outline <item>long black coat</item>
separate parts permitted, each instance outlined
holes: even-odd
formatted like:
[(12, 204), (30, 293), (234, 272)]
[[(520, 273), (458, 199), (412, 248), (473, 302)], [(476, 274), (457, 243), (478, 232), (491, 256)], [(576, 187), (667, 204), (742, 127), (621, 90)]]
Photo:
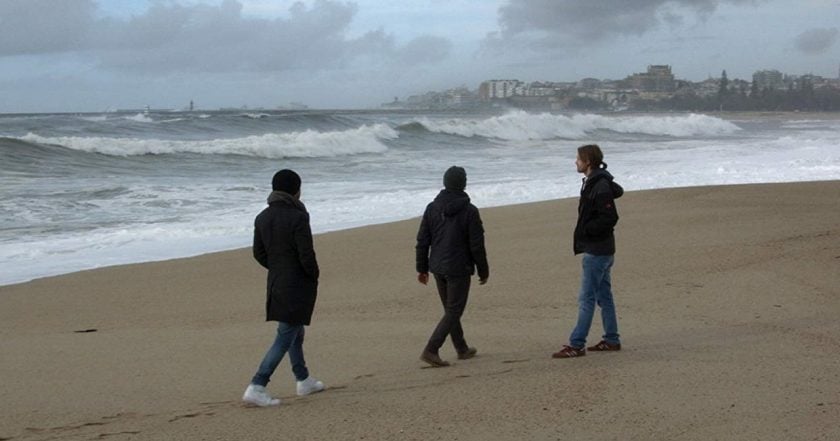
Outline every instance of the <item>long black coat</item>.
[(623, 188), (613, 181), (613, 176), (604, 169), (597, 169), (586, 179), (582, 189), (578, 210), (579, 214), (574, 233), (574, 242), (573, 246), (575, 254), (584, 253), (595, 255), (615, 255), (615, 247), (614, 228), (619, 218), (614, 200), (623, 195)]
[(284, 193), (273, 192), (268, 205), (255, 219), (253, 254), (256, 260), (268, 270), (267, 285), (266, 320), (283, 322), (293, 325), (309, 325), (316, 301), (319, 271), (314, 248), (308, 213), (302, 203)]
[(416, 251), (416, 269), (418, 273), (426, 273), (430, 271), (436, 274), (455, 276), (465, 276), (474, 274), (477, 267), (479, 278), (486, 279), (489, 275), (489, 270), (484, 241), (484, 229), (478, 208), (471, 204), (468, 195), (461, 191), (442, 190), (435, 199), (425, 210), (417, 236)]

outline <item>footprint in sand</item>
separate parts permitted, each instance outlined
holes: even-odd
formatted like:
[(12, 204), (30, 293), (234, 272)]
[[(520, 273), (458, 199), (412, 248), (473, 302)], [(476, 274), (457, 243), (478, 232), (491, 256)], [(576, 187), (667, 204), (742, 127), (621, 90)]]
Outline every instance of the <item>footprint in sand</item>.
[(194, 413), (190, 413), (176, 416), (168, 421), (169, 422), (174, 422), (180, 420), (180, 419), (193, 418), (201, 416), (211, 416), (215, 415), (215, 412), (196, 412)]
[(137, 435), (141, 433), (140, 431), (121, 431), (123, 432), (103, 433), (99, 434), (97, 438), (102, 439), (112, 436), (127, 435)]

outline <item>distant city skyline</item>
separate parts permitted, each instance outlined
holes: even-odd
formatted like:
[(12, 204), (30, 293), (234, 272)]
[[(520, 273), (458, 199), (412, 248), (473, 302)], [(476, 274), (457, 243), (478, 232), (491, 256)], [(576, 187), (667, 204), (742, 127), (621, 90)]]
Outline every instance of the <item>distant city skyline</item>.
[(813, 74), (793, 75), (773, 69), (754, 72), (751, 79), (730, 78), (724, 69), (719, 76), (696, 82), (676, 77), (673, 73), (670, 65), (649, 65), (645, 72), (636, 72), (621, 79), (600, 79), (588, 77), (573, 81), (537, 81), (527, 82), (514, 78), (485, 80), (476, 91), (463, 87), (439, 91), (429, 91), (382, 104), (381, 108), (392, 109), (435, 110), (500, 109), (516, 108), (537, 111), (598, 110), (621, 111), (813, 111), (840, 112), (840, 78), (828, 78)]
[(247, 106), (273, 108), (299, 102), (315, 108), (370, 108), (397, 97), (464, 86), (474, 90), (484, 79), (515, 78), (524, 81), (576, 81), (583, 78), (620, 79), (654, 65), (669, 64), (677, 78), (698, 82), (726, 71), (730, 78), (750, 79), (754, 71), (773, 69), (789, 74), (837, 78), (840, 60), (839, 2), (831, 0), (801, 0), (794, 5), (782, 0), (607, 0), (584, 2), (569, 0), (420, 0), (409, 5), (381, 0), (309, 0), (298, 2), (290, 0), (0, 0), (0, 22), (5, 30), (0, 45), (0, 112), (101, 111), (118, 108), (184, 108), (193, 99), (198, 109)]

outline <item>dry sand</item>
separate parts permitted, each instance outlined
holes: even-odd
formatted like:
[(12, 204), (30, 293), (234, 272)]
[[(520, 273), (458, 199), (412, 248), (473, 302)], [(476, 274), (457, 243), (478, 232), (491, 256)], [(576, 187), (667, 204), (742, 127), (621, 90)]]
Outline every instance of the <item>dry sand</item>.
[[(264, 272), (245, 249), (171, 261), (105, 268), (0, 288), (0, 440), (93, 439), (294, 440), (839, 440), (840, 426), (840, 181), (661, 190), (629, 193), (619, 200), (618, 250), (613, 281), (624, 350), (617, 353), (592, 353), (579, 359), (553, 360), (549, 355), (566, 342), (575, 320), (580, 260), (571, 253), (571, 236), (576, 214), (576, 199), (483, 210), (492, 275), (487, 286), (474, 285), (464, 321), (467, 340), (480, 350), (477, 359), (457, 361), (449, 342), (440, 353), (455, 366), (439, 369), (425, 368), (417, 357), (441, 313), (434, 287), (416, 283), (413, 258), (417, 220), (318, 235), (315, 243), (322, 272), (319, 299), (305, 347), (311, 373), (329, 385), (327, 392), (297, 398), (287, 359), (282, 362), (268, 389), (285, 400), (278, 408), (245, 408), (238, 399), (273, 337), (274, 324), (263, 322)], [(598, 341), (602, 328), (596, 318), (589, 343)]]

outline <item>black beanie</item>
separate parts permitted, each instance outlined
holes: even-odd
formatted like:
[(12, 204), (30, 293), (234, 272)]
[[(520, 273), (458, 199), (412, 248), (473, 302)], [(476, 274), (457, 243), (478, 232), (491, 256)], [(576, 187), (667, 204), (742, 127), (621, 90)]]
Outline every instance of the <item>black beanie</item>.
[(282, 191), (291, 195), (295, 195), (299, 192), (301, 185), (301, 179), (298, 174), (291, 170), (287, 169), (279, 170), (273, 177), (272, 182), (272, 190), (277, 191)]
[(447, 190), (462, 191), (465, 189), (467, 182), (466, 172), (464, 168), (456, 166), (451, 166), (445, 173), (443, 179), (444, 186)]

